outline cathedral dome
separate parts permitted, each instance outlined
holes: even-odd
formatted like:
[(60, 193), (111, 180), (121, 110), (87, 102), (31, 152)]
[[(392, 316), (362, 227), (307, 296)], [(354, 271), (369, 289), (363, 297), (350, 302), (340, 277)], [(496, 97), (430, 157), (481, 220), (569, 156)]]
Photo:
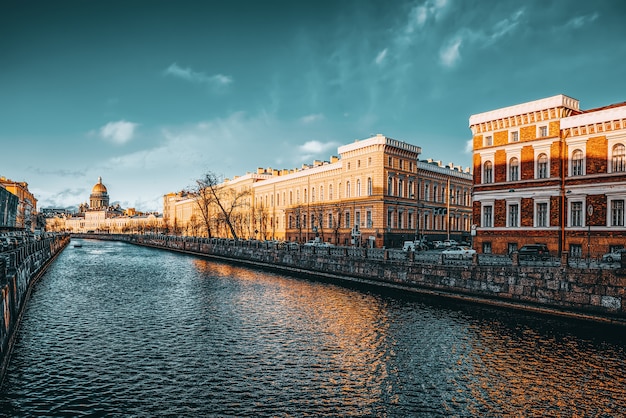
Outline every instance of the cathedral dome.
[(107, 189), (102, 183), (101, 177), (98, 178), (98, 183), (92, 188), (92, 192), (90, 196), (90, 202), (89, 206), (91, 210), (98, 210), (107, 209), (109, 205), (109, 198), (108, 194)]
[(92, 189), (92, 194), (107, 193), (107, 189), (103, 183), (102, 185), (102, 180), (100, 176), (98, 179), (98, 183), (94, 185), (94, 186)]

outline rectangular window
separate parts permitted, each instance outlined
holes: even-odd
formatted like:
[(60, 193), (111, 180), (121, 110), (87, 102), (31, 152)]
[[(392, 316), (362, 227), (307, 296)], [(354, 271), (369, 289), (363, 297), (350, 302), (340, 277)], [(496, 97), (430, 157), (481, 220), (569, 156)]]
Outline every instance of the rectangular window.
[(544, 179), (548, 178), (548, 165), (547, 160), (540, 160), (538, 163), (538, 178), (540, 179)]
[(518, 227), (519, 205), (517, 204), (513, 204), (509, 205), (508, 227)]
[(413, 229), (413, 218), (414, 214), (412, 213), (408, 213), (408, 224), (407, 228), (409, 229)]
[(611, 217), (612, 221), (611, 226), (624, 226), (624, 200), (611, 200)]
[(583, 213), (582, 206), (582, 202), (572, 202), (571, 205), (571, 220), (570, 225), (573, 227), (581, 227), (583, 226), (582, 219)]
[(572, 162), (572, 175), (575, 176), (579, 176), (583, 175), (583, 160), (581, 159), (573, 159)]
[(484, 145), (485, 146), (492, 146), (493, 144), (493, 140), (492, 136), (485, 136)]
[(493, 225), (492, 218), (493, 220), (493, 212), (492, 214), (493, 207), (491, 206), (484, 206), (483, 209), (483, 227), (492, 227)]
[(492, 247), (491, 242), (483, 242), (482, 248), (484, 254), (491, 254), (492, 252)]
[(540, 126), (539, 129), (539, 137), (547, 137), (548, 135), (548, 127), (546, 126)]
[(582, 256), (582, 245), (580, 244), (570, 244), (570, 248), (569, 255), (572, 257), (577, 258), (581, 258)]
[(328, 228), (331, 229), (333, 228), (333, 218), (332, 213), (329, 213), (328, 216)]
[(510, 142), (519, 142), (519, 133), (518, 131), (514, 131), (510, 133)]
[(388, 211), (387, 216), (387, 227), (390, 228), (392, 227), (392, 222), (393, 218), (392, 213), (391, 211)]
[(360, 211), (356, 211), (355, 214), (355, 225), (358, 227), (360, 227), (361, 221)]
[(510, 165), (509, 170), (509, 180), (512, 181), (518, 181), (519, 179), (519, 166), (516, 164), (518, 163), (514, 163)]
[(547, 227), (548, 225), (548, 204), (546, 203), (538, 203), (536, 206), (536, 226), (539, 227)]
[(367, 228), (371, 228), (373, 227), (372, 216), (372, 212), (368, 210), (366, 213), (366, 216)]
[(350, 212), (345, 212), (345, 228), (349, 228), (351, 227), (350, 218)]

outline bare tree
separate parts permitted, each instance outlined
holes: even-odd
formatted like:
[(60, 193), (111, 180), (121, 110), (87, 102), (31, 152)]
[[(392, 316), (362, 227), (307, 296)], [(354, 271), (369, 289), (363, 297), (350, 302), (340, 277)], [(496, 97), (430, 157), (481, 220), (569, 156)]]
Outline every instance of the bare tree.
[(344, 205), (338, 203), (333, 205), (332, 211), (333, 223), (331, 228), (335, 236), (335, 244), (339, 244), (339, 231), (341, 228), (341, 223), (343, 219)]
[(249, 190), (237, 191), (220, 182), (217, 175), (211, 172), (207, 172), (202, 179), (196, 180), (196, 186), (194, 190), (197, 204), (209, 238), (213, 236), (213, 231), (212, 227), (213, 221), (218, 220), (224, 223), (234, 239), (239, 239), (232, 221), (233, 213), (236, 209), (245, 205), (246, 198), (249, 194)]
[(319, 236), (321, 241), (325, 242), (323, 223), (324, 225), (324, 207), (320, 205), (321, 206), (316, 206), (311, 209), (313, 220), (312, 226), (316, 228), (316, 236)]

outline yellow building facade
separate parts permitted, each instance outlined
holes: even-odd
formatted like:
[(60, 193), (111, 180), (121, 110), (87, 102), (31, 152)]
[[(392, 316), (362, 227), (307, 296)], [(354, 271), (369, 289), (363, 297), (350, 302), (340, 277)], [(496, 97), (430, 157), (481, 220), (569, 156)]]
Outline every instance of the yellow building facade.
[[(421, 147), (379, 135), (339, 147), (339, 157), (334, 156), (328, 161), (318, 161), (294, 170), (258, 169), (256, 173), (225, 181), (223, 185), (239, 193), (247, 191), (247, 204), (240, 205), (232, 212), (237, 214), (238, 238), (247, 238), (304, 242), (315, 240), (340, 245), (350, 245), (374, 247), (400, 247), (403, 241), (426, 237), (430, 240), (451, 238), (461, 240), (469, 236), (471, 221), (471, 204), (470, 199), (472, 176), (468, 170), (431, 161), (420, 161)], [(183, 233), (198, 229), (188, 227), (199, 218), (196, 196), (184, 193), (174, 193), (164, 196), (164, 217), (171, 231), (177, 225)], [(229, 237), (228, 231), (223, 228), (218, 236)]]
[(31, 231), (35, 228), (35, 221), (34, 216), (37, 211), (37, 200), (28, 188), (28, 183), (24, 182), (19, 182), (13, 181), (4, 177), (0, 177), (0, 185), (13, 195), (17, 196), (18, 202), (17, 212), (15, 222), (15, 227)]

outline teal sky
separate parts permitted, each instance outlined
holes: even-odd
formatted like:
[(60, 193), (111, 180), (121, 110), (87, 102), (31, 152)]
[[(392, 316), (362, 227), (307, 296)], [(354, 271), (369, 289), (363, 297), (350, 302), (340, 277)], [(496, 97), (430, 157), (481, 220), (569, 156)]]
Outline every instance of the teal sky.
[(162, 210), (162, 195), (187, 188), (209, 170), (227, 178), (255, 171), (257, 167), (292, 168), (337, 154), (337, 147), (379, 133), (423, 147), (421, 157), (471, 166), (469, 115), (559, 94), (577, 98), (584, 110), (626, 100), (626, 1), (535, 0), (515, 1), (430, 0), (236, 1), (57, 1), (8, 1), (0, 5), (0, 175), (18, 181), (26, 181), (42, 207), (68, 207), (88, 200), (91, 189), (101, 175), (113, 202), (143, 210)]

